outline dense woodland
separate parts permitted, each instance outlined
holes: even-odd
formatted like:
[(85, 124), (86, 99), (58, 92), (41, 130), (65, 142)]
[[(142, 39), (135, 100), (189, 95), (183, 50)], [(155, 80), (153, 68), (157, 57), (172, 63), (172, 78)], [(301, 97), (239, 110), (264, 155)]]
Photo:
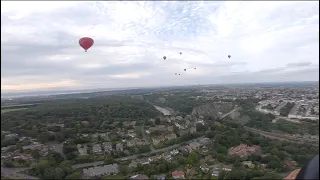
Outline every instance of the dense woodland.
[[(173, 94), (166, 96), (161, 95), (157, 94), (148, 95), (144, 96), (145, 99), (160, 106), (168, 107), (180, 112), (180, 113), (185, 114), (190, 114), (195, 107), (208, 103), (213, 101), (205, 100), (197, 100), (193, 97), (195, 97), (202, 94), (195, 92), (187, 92), (187, 93), (180, 94), (182, 93), (177, 94)], [(166, 100), (162, 102), (158, 99), (161, 98), (161, 97), (165, 99)]]
[[(116, 121), (122, 122), (125, 121), (135, 121), (142, 122), (160, 115), (160, 112), (155, 109), (152, 105), (144, 101), (135, 99), (128, 97), (111, 97), (109, 98), (82, 99), (70, 100), (58, 100), (49, 102), (27, 110), (11, 112), (1, 114), (1, 130), (10, 131), (31, 137), (40, 139), (40, 141), (55, 140), (53, 136), (45, 133), (48, 131), (59, 132), (54, 136), (62, 136), (66, 138), (77, 133), (91, 133), (98, 132), (104, 128), (113, 128), (109, 125)], [(60, 127), (47, 127), (46, 123), (64, 123), (65, 127), (63, 132)], [(80, 121), (88, 121), (88, 124), (81, 124)]]

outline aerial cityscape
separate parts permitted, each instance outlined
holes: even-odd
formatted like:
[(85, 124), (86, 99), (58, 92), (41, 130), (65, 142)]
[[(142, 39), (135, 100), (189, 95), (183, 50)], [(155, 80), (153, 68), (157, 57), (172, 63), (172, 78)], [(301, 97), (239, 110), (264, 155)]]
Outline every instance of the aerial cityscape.
[(111, 179), (134, 180), (151, 179), (155, 180), (178, 179), (246, 180), (265, 179), (291, 180), (298, 179), (319, 179), (319, 1), (178, 1), (20, 1), (1, 1), (1, 179)]
[(276, 85), (262, 87), (251, 85), (222, 87), (217, 86), (197, 87), (122, 90), (110, 92), (88, 93), (67, 95), (59, 95), (2, 99), (1, 114), (1, 147), (2, 176), (10, 178), (24, 178), (31, 179), (44, 178), (59, 179), (80, 178), (125, 179), (179, 179), (183, 178), (194, 179), (243, 178), (259, 178), (263, 179), (276, 178), (283, 178), (292, 171), (303, 165), (312, 154), (317, 154), (319, 150), (319, 87), (318, 82), (310, 83), (306, 85), (293, 84), (280, 86)]

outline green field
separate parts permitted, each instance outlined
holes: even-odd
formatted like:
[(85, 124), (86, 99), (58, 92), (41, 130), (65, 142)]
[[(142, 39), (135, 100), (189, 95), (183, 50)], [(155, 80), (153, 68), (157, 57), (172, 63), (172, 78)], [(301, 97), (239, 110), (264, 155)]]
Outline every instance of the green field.
[(14, 109), (7, 109), (1, 110), (1, 114), (9, 112), (19, 111), (29, 109), (27, 108), (18, 108)]
[(14, 107), (27, 106), (31, 106), (35, 104), (13, 104), (11, 105), (7, 105), (1, 106), (1, 108), (5, 108)]
[(1, 180), (12, 180), (6, 177), (1, 176)]

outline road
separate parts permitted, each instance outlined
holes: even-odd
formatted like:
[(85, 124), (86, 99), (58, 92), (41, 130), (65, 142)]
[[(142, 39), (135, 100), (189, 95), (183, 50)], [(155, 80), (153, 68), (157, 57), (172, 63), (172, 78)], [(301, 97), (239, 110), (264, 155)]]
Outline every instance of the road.
[[(133, 160), (138, 158), (138, 156), (146, 156), (158, 153), (164, 152), (168, 150), (174, 149), (179, 147), (184, 143), (179, 143), (181, 144), (176, 144), (166, 147), (154, 150), (150, 152), (138, 154), (133, 155), (125, 157), (120, 157), (122, 158), (113, 159), (116, 161), (122, 161), (124, 159), (129, 160)], [(91, 163), (81, 164), (73, 165), (72, 168), (75, 169), (88, 167), (92, 166), (101, 165), (103, 164), (103, 161), (98, 161)], [(205, 137), (203, 136), (202, 136), (195, 139), (193, 139), (189, 141), (183, 142), (185, 143), (189, 143), (195, 141), (197, 141)]]
[(1, 176), (6, 177), (10, 179), (39, 179), (39, 178), (27, 175), (20, 173), (18, 173), (27, 169), (30, 169), (28, 168), (11, 168), (1, 167)]
[(70, 166), (74, 169), (76, 169), (83, 168), (93, 166), (103, 165), (104, 163), (104, 161), (98, 161), (90, 163), (78, 164)]
[(275, 133), (268, 132), (256, 129), (247, 127), (245, 125), (245, 129), (251, 132), (256, 133), (268, 138), (273, 139), (282, 140), (294, 143), (301, 144), (307, 144), (315, 146), (319, 146), (319, 141), (316, 139), (311, 139), (305, 138), (295, 137), (288, 135), (283, 134)]
[(227, 113), (226, 113), (219, 118), (222, 119), (229, 115), (239, 109), (238, 108), (236, 105), (236, 107)]

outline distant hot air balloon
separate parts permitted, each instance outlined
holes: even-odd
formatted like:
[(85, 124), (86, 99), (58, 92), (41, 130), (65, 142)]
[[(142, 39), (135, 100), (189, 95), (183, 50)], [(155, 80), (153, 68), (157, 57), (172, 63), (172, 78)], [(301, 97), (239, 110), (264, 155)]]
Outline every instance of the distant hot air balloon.
[(186, 71), (186, 69), (183, 70)]
[(79, 44), (85, 51), (86, 53), (87, 51), (91, 46), (92, 48), (93, 43), (94, 45), (94, 40), (92, 38), (86, 37), (84, 37), (79, 40)]
[(196, 70), (196, 68), (193, 69)]
[(230, 56), (232, 55), (228, 55), (228, 58), (232, 57)]
[(182, 53), (183, 52), (180, 52), (180, 56)]
[(166, 56), (163, 56), (163, 59), (166, 60)]

